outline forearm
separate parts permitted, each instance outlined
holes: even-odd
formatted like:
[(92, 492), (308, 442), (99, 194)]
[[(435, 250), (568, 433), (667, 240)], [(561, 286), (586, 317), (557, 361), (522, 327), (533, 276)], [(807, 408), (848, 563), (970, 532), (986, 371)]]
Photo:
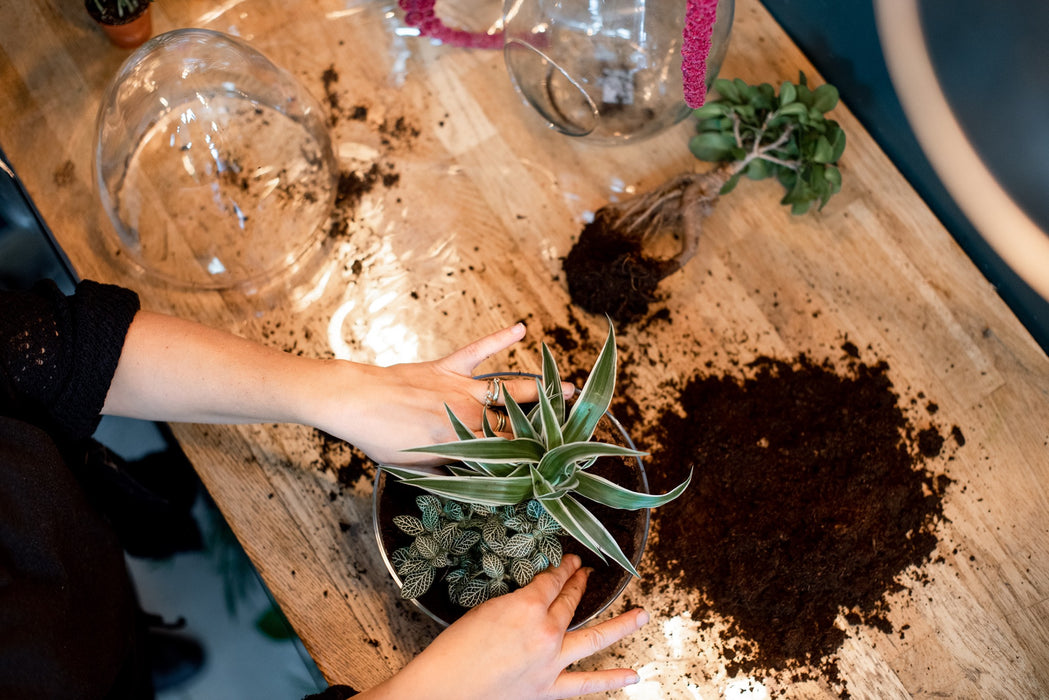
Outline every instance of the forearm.
[(137, 314), (129, 329), (116, 371), (104, 405), (103, 413), (144, 419), (177, 422), (235, 423), (264, 422), (299, 422), (303, 420), (304, 391), (324, 362), (294, 356), (201, 324), (163, 315), (142, 311)]

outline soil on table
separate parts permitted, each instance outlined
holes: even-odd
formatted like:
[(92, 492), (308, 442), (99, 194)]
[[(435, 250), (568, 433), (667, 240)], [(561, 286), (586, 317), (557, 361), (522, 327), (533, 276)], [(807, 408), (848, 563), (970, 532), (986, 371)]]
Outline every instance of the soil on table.
[[(927, 468), (945, 449), (965, 444), (960, 428), (914, 427), (901, 409), (884, 361), (868, 365), (858, 360), (848, 342), (844, 369), (802, 357), (789, 361), (761, 357), (735, 376), (721, 374), (697, 375), (682, 385), (678, 407), (664, 410), (652, 431), (660, 446), (646, 463), (653, 492), (673, 487), (694, 466), (693, 484), (681, 498), (654, 511), (653, 568), (677, 587), (696, 591), (705, 602), (691, 612), (694, 619), (722, 618), (729, 626), (719, 639), (729, 675), (788, 672), (792, 681), (823, 676), (849, 697), (836, 665), (836, 654), (846, 636), (839, 619), (892, 632), (886, 596), (904, 589), (905, 572), (917, 583), (927, 580), (919, 568), (936, 554), (938, 527), (943, 521), (942, 497), (952, 479)], [(665, 584), (646, 574), (641, 583), (647, 592)]]
[(657, 289), (661, 280), (676, 269), (665, 261), (647, 256), (643, 251), (641, 240), (637, 235), (626, 235), (611, 225), (611, 217), (600, 209), (592, 222), (585, 225), (578, 240), (564, 259), (563, 267), (573, 303), (591, 313), (610, 316), (620, 326), (636, 321), (648, 312), (649, 305), (658, 299)]

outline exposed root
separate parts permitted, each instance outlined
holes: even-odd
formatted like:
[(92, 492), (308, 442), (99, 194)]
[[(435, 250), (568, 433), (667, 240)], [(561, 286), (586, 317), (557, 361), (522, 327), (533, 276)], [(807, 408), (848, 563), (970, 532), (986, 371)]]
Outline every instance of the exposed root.
[[(644, 314), (649, 304), (656, 299), (656, 288), (660, 281), (688, 263), (698, 250), (703, 221), (712, 210), (722, 187), (731, 174), (727, 166), (705, 173), (685, 173), (674, 177), (655, 188), (620, 202), (607, 204), (596, 211), (594, 220), (584, 228), (579, 240), (565, 259), (564, 267), (573, 301), (588, 311), (609, 315), (621, 322), (628, 322)], [(680, 250), (670, 258), (655, 257), (643, 250), (657, 239), (668, 235), (676, 237), (680, 242)]]

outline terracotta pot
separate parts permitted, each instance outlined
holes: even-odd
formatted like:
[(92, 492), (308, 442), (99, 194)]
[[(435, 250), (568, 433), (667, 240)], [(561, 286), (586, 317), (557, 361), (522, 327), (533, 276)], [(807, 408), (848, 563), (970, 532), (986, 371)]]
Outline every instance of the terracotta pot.
[[(406, 514), (418, 516), (415, 497), (424, 491), (387, 477), (385, 471), (379, 470), (374, 481), (373, 506), (373, 526), (377, 542), (388, 571), (400, 587), (401, 582), (390, 560), (392, 551), (411, 544), (412, 538), (400, 531), (392, 522), (394, 516)], [(593, 567), (594, 572), (570, 625), (570, 629), (581, 627), (606, 609), (618, 598), (633, 577), (612, 561), (603, 562), (573, 538), (566, 536), (561, 539), (564, 552), (580, 555), (584, 566)], [(636, 568), (643, 554), (650, 522), (649, 510), (629, 511), (613, 509), (587, 501), (586, 506), (608, 529)], [(587, 471), (601, 475), (636, 491), (649, 492), (644, 466), (639, 459), (601, 458)], [(468, 610), (450, 601), (444, 581), (439, 576), (428, 591), (412, 602), (420, 611), (443, 626), (448, 626)], [(595, 435), (596, 441), (617, 443), (634, 448), (633, 444), (626, 432), (610, 413), (606, 413)]]
[(145, 9), (128, 22), (117, 24), (111, 24), (95, 19), (114, 45), (121, 48), (137, 48), (152, 36), (152, 25), (150, 7), (146, 4)]

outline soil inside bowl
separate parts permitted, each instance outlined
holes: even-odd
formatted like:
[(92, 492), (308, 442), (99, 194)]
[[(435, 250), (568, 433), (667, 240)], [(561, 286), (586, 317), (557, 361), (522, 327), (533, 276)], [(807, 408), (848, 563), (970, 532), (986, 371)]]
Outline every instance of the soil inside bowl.
[[(564, 552), (578, 554), (584, 565), (594, 569), (572, 622), (573, 626), (597, 613), (617, 597), (632, 576), (610, 560), (605, 562), (571, 537), (563, 537), (562, 542)], [(393, 516), (405, 514), (419, 516), (414, 497), (424, 492), (384, 476), (384, 486), (379, 505), (379, 531), (386, 554), (411, 544), (411, 538), (392, 525)], [(635, 566), (640, 560), (647, 531), (648, 520), (646, 511), (627, 511), (614, 509), (583, 499), (587, 507), (605, 526)], [(606, 457), (598, 459), (588, 471), (633, 490), (646, 491), (648, 486), (636, 460)], [(449, 623), (454, 622), (468, 610), (451, 601), (444, 581), (439, 576), (428, 591), (417, 601), (434, 615)], [(603, 421), (595, 433), (594, 441), (623, 444), (623, 438)]]

